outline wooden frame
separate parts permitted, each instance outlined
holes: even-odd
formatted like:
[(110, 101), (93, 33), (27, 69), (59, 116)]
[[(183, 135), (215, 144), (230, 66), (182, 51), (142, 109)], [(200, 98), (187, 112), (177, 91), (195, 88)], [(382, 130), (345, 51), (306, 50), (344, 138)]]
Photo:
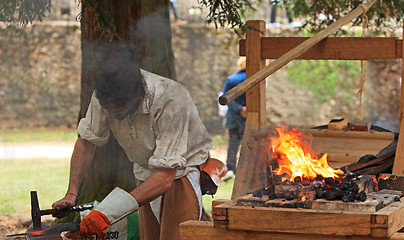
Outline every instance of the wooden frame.
[[(367, 236), (347, 236), (349, 237), (341, 236), (326, 235), (312, 234), (300, 234), (276, 232), (258, 231), (254, 231), (236, 230), (217, 228), (213, 226), (213, 222), (199, 221), (188, 221), (180, 224), (180, 232), (181, 240), (200, 240), (204, 239), (215, 240), (235, 240), (233, 239), (242, 240), (269, 240), (267, 239), (276, 240), (367, 240), (371, 239)], [(391, 240), (404, 240), (404, 233), (398, 232), (388, 239)], [(387, 238), (376, 238), (380, 240)]]
[[(404, 43), (403, 39), (378, 37), (374, 38), (346, 37), (341, 38), (337, 37), (328, 37), (320, 41), (293, 59), (356, 60), (397, 59), (402, 59), (404, 54)], [(251, 130), (259, 128), (265, 125), (265, 115), (266, 111), (265, 94), (265, 79), (259, 80), (264, 75), (254, 78), (255, 82), (260, 81), (252, 90), (247, 90), (247, 114), (246, 127), (242, 143), (238, 169), (233, 190), (232, 199), (237, 198), (245, 194), (249, 191), (261, 188), (260, 183), (256, 180), (250, 178), (257, 175), (261, 166), (250, 155), (249, 147), (247, 143)], [(307, 41), (310, 38), (298, 37), (266, 37), (258, 31), (247, 29), (246, 39), (240, 40), (239, 47), (239, 52), (240, 56), (246, 56), (247, 60), (247, 80), (254, 73), (253, 78), (265, 69), (263, 63), (266, 59), (278, 59), (283, 57)], [(400, 134), (398, 140), (395, 161), (393, 169), (393, 174), (404, 175), (404, 136)], [(404, 132), (404, 85), (402, 84), (401, 94), (400, 121), (400, 132)], [(265, 21), (254, 20), (252, 21), (247, 21), (247, 25), (251, 26), (265, 33)], [(238, 94), (243, 94), (242, 88), (235, 90)], [(402, 79), (404, 79), (404, 71), (402, 71)], [(404, 63), (402, 63), (402, 69), (404, 69)]]
[(228, 230), (262, 231), (282, 233), (305, 234), (336, 236), (362, 236), (384, 238), (389, 238), (404, 227), (404, 223), (402, 220), (404, 216), (404, 202), (395, 202), (373, 213), (367, 212), (350, 212), (334, 211), (294, 208), (259, 207), (237, 206), (235, 200), (228, 200), (214, 207), (212, 213), (215, 228), (230, 229)]

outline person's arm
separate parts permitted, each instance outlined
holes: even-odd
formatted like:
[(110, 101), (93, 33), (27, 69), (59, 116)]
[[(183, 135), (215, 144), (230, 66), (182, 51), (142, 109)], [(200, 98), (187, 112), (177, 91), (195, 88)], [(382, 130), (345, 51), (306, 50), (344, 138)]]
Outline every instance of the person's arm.
[[(52, 204), (52, 208), (57, 210), (61, 210), (69, 208), (75, 205), (77, 198), (80, 184), (83, 179), (85, 173), (89, 167), (92, 161), (94, 155), (95, 149), (95, 145), (79, 137), (76, 141), (71, 159), (70, 172), (70, 177), (68, 190), (66, 196), (60, 200)], [(58, 217), (62, 217), (66, 214), (62, 212), (54, 216)]]
[(170, 189), (176, 173), (176, 168), (172, 169), (159, 169), (151, 176), (145, 181), (137, 187), (132, 191), (130, 193), (137, 201), (140, 207), (144, 204), (153, 200), (164, 193)]
[[(246, 107), (233, 100), (229, 103), (228, 104), (228, 108), (232, 110), (230, 111), (236, 112), (234, 113), (239, 113), (244, 119), (246, 115)], [(244, 113), (244, 117), (243, 115)]]

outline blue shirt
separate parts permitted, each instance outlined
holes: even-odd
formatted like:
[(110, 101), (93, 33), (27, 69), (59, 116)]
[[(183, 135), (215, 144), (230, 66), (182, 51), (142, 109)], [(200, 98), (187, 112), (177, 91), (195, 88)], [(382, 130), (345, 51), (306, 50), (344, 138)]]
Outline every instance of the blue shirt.
[[(240, 114), (240, 112), (243, 106), (246, 106), (246, 95), (245, 93), (229, 103), (228, 104), (228, 110), (226, 116), (226, 122), (225, 124), (226, 128), (232, 129), (237, 128), (235, 129), (244, 128), (245, 124), (245, 118), (243, 118)], [(227, 77), (225, 82), (223, 88), (222, 92), (225, 93), (246, 79), (246, 74), (245, 69)]]

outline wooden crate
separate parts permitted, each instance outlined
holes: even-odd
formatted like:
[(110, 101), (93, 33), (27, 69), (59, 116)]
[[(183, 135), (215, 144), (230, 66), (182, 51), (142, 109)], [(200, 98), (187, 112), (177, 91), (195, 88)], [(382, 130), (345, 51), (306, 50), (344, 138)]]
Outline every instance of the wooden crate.
[(262, 231), (283, 233), (300, 234), (312, 234), (338, 236), (364, 236), (371, 237), (388, 238), (404, 227), (404, 221), (402, 221), (404, 214), (404, 198), (399, 202), (395, 202), (374, 213), (358, 212), (350, 212), (323, 210), (264, 207), (258, 207), (236, 206), (235, 200), (229, 200), (213, 207), (212, 214), (214, 227), (224, 229), (262, 232)]

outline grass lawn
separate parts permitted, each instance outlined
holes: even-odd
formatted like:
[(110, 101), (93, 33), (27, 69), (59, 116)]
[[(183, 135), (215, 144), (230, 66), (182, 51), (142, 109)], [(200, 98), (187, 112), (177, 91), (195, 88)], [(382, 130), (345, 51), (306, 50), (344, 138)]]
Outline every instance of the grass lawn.
[(14, 142), (19, 143), (37, 141), (73, 141), (77, 139), (77, 133), (75, 129), (71, 128), (59, 128), (55, 129), (41, 128), (28, 128), (30, 129), (22, 128), (10, 128), (0, 127), (0, 142)]
[[(57, 159), (51, 158), (34, 158), (32, 159), (0, 159), (0, 215), (13, 214), (29, 214), (31, 210), (30, 201), (30, 191), (37, 191), (40, 208), (45, 209), (51, 208), (51, 204), (63, 197), (66, 192), (68, 182), (70, 158)], [(0, 128), (0, 142), (16, 142), (20, 143), (36, 141), (73, 141), (77, 138), (77, 134), (74, 129), (3, 129)], [(211, 212), (211, 201), (217, 199), (230, 199), (232, 191), (234, 178), (223, 182), (214, 196), (207, 195), (203, 196), (203, 204), (204, 208), (207, 212)], [(212, 136), (214, 146), (222, 146), (228, 143), (224, 136)]]
[(0, 215), (30, 213), (31, 207), (30, 191), (37, 191), (38, 198), (41, 210), (51, 208), (51, 204), (57, 200), (63, 197), (66, 191), (68, 182), (69, 163), (70, 159), (12, 159), (6, 160), (0, 159), (0, 185), (1, 189), (0, 198)]

